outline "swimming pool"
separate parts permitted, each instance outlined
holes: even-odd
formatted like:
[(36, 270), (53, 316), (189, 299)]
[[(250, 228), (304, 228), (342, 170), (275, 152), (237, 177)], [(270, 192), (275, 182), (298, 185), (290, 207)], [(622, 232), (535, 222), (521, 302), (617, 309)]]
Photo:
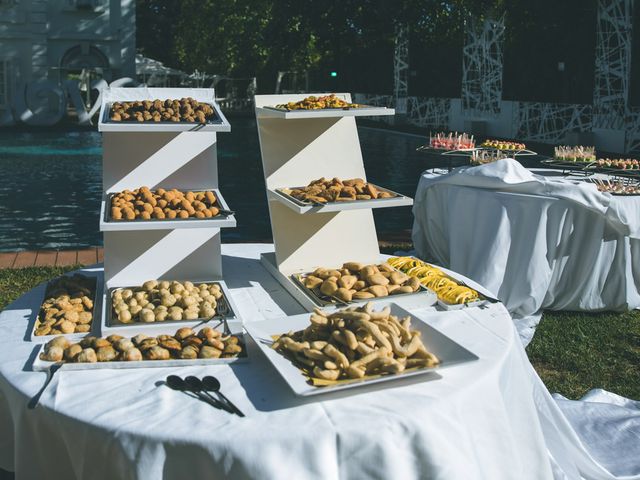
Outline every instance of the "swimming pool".
[[(27, 250), (55, 248), (78, 248), (103, 244), (98, 222), (101, 193), (101, 136), (97, 131), (49, 132), (25, 132), (3, 131), (0, 135), (0, 251)], [(232, 242), (270, 241), (271, 235), (255, 120), (251, 118), (231, 118), (232, 132), (218, 135), (218, 152), (221, 189), (231, 208), (236, 211), (237, 228), (223, 229), (223, 241)], [(424, 143), (424, 139), (414, 135), (360, 126), (359, 133), (368, 180), (410, 196), (415, 193), (420, 173), (430, 165), (423, 155), (415, 152), (415, 148)], [(374, 210), (379, 239), (395, 235), (412, 227), (411, 207), (395, 208)]]

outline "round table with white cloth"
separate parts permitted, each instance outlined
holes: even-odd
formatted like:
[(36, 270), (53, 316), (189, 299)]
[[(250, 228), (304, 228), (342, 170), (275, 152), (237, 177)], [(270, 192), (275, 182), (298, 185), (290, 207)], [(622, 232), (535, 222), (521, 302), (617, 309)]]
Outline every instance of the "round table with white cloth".
[[(614, 468), (633, 469), (604, 455), (598, 465), (531, 368), (505, 308), (501, 304), (446, 312), (431, 307), (412, 311), (479, 357), (477, 361), (444, 369), (436, 374), (304, 399), (295, 396), (253, 344), (249, 343), (250, 362), (241, 364), (200, 367), (75, 371), (59, 370), (43, 394), (36, 410), (27, 409), (28, 400), (41, 388), (46, 374), (29, 370), (37, 347), (28, 340), (27, 327), (37, 313), (45, 287), (41, 285), (8, 306), (0, 315), (0, 468), (16, 471), (16, 479), (160, 479), (206, 478), (387, 479), (514, 479), (577, 478), (614, 479), (604, 468), (609, 460)], [(223, 264), (225, 279), (242, 318), (247, 322), (301, 313), (302, 309), (259, 263), (259, 253), (273, 250), (271, 245), (223, 245)], [(171, 373), (202, 376), (211, 373), (220, 379), (223, 391), (247, 416), (242, 419), (167, 388), (162, 382)], [(100, 266), (83, 269), (84, 274), (103, 275)]]
[(584, 178), (565, 176), (559, 171), (541, 169), (530, 171), (511, 158), (479, 166), (459, 168), (447, 174), (440, 174), (436, 169), (427, 171), (422, 175), (414, 200), (413, 243), (419, 255), (473, 279), (495, 293), (515, 317), (526, 317), (544, 309), (594, 311), (603, 310), (626, 310), (640, 307), (640, 196), (617, 196), (598, 191), (595, 185)]

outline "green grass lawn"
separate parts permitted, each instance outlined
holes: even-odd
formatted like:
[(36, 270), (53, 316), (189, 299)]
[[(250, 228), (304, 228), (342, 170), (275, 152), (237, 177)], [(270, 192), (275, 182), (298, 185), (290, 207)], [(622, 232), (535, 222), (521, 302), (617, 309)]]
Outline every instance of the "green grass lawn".
[[(533, 365), (551, 392), (557, 392), (571, 399), (579, 398), (592, 388), (602, 388), (636, 400), (640, 399), (640, 311), (619, 314), (615, 313), (590, 314), (573, 312), (546, 312), (527, 351)], [(0, 310), (22, 294), (40, 283), (77, 267), (32, 267), (28, 268), (0, 270)]]

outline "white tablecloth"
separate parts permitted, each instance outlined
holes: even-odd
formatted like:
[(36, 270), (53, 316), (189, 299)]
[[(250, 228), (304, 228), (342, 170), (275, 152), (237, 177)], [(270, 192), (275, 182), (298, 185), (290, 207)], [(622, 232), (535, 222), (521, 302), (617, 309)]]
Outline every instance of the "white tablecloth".
[[(257, 350), (250, 345), (251, 362), (243, 365), (183, 368), (178, 371), (183, 375), (215, 374), (221, 381), (224, 392), (247, 414), (246, 418), (233, 417), (159, 384), (173, 370), (156, 368), (124, 371), (59, 371), (41, 399), (41, 406), (32, 411), (26, 408), (27, 401), (41, 386), (46, 374), (29, 371), (35, 347), (25, 339), (27, 325), (39, 306), (44, 286), (40, 286), (10, 305), (0, 316), (0, 467), (17, 471), (16, 479), (181, 479), (185, 478), (408, 479), (511, 479), (580, 478), (579, 471), (589, 479), (614, 479), (596, 463), (531, 368), (505, 309), (501, 305), (455, 312), (437, 312), (431, 308), (413, 311), (480, 357), (476, 362), (447, 369), (427, 380), (400, 380), (391, 388), (366, 387), (346, 394), (331, 394), (311, 399), (296, 398)], [(244, 319), (249, 322), (303, 311), (258, 263), (259, 253), (273, 247), (257, 245), (223, 245), (223, 266), (227, 283)], [(610, 448), (616, 448), (617, 441), (629, 443), (629, 438), (612, 435), (606, 439)], [(638, 471), (632, 461), (621, 473)], [(87, 269), (100, 275), (100, 269)]]
[(543, 309), (572, 310), (624, 310), (640, 307), (640, 196), (622, 197), (598, 192), (595, 186), (579, 180), (538, 175), (527, 170), (516, 161), (508, 159), (477, 167), (463, 167), (443, 176), (427, 170), (422, 176), (414, 200), (413, 241), (419, 256), (433, 260), (471, 278), (497, 294), (515, 318), (527, 317)]

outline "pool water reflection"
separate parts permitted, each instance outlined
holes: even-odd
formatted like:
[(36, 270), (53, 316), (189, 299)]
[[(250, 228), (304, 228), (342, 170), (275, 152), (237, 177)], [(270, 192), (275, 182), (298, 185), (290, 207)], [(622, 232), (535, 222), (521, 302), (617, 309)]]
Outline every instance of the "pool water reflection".
[[(3, 131), (0, 135), (0, 251), (25, 250), (56, 248), (78, 248), (103, 244), (98, 222), (101, 193), (101, 136), (95, 131), (56, 132), (15, 132)], [(232, 209), (236, 211), (238, 227), (223, 229), (223, 242), (259, 242), (270, 241), (271, 235), (256, 126), (252, 118), (231, 118), (232, 132), (218, 135), (218, 150), (221, 191)], [(415, 152), (415, 148), (424, 142), (421, 137), (365, 127), (358, 127), (368, 180), (409, 196), (414, 195), (421, 171), (430, 166), (423, 155)], [(381, 239), (412, 228), (411, 207), (374, 210), (377, 229)]]

